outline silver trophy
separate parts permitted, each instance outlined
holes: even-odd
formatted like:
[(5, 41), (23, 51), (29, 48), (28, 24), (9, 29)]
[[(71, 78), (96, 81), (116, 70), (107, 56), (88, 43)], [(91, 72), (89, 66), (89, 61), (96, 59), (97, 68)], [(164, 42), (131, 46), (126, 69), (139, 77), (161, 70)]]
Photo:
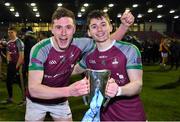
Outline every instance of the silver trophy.
[(111, 73), (111, 71), (109, 70), (97, 70), (87, 69), (86, 72), (86, 77), (89, 79), (90, 83), (90, 93), (88, 97), (88, 103), (90, 103), (92, 99), (95, 94), (95, 90), (98, 89), (100, 90), (103, 96), (107, 98), (107, 99), (104, 104), (103, 106), (105, 107), (109, 101), (110, 99), (109, 97), (105, 96), (105, 90), (108, 79), (109, 80)]

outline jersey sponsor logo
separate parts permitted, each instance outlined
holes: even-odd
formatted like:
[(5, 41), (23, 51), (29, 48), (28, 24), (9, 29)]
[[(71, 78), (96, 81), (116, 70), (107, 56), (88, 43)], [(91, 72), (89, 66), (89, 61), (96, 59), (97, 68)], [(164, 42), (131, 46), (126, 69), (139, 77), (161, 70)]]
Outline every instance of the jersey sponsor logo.
[(107, 58), (107, 56), (103, 55), (98, 57), (101, 59), (104, 58)]
[(72, 69), (66, 69), (68, 70), (64, 70), (60, 72), (57, 74), (53, 75), (49, 75), (45, 74), (44, 77), (47, 78), (52, 78), (61, 77), (66, 74), (69, 73), (73, 72), (72, 71)]
[(89, 63), (94, 64), (96, 64), (96, 61), (94, 60), (89, 60)]
[(54, 60), (50, 60), (49, 63), (49, 64), (53, 65), (51, 64), (56, 64), (58, 63)]

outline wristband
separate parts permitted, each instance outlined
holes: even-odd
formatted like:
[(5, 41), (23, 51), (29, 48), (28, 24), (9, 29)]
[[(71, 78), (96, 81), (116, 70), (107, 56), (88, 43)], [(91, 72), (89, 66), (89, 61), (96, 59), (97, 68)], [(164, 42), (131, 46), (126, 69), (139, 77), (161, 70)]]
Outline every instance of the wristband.
[(118, 87), (118, 90), (116, 96), (121, 96), (122, 94), (122, 88), (120, 87)]

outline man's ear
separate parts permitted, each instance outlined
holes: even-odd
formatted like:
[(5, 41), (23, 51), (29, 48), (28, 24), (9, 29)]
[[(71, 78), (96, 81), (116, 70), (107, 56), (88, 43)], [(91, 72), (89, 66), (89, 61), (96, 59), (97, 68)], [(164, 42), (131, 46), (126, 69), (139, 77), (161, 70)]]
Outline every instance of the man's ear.
[(88, 36), (91, 37), (91, 35), (89, 29), (88, 30)]
[(52, 34), (54, 35), (53, 23), (51, 26), (51, 30), (50, 28)]
[(52, 27), (51, 32), (54, 36), (54, 29)]
[(74, 25), (74, 33), (72, 34), (75, 34), (76, 30), (76, 25)]
[(113, 27), (111, 23), (110, 26), (110, 34), (113, 30)]

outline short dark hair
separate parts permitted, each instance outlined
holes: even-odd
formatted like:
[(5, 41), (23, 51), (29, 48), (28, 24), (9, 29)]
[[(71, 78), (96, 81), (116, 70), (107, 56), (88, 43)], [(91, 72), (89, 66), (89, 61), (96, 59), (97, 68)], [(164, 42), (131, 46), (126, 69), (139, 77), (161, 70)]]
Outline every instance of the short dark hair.
[(73, 12), (67, 9), (62, 7), (58, 7), (55, 11), (52, 16), (52, 22), (53, 24), (55, 19), (59, 19), (63, 17), (69, 17), (73, 19), (74, 25), (75, 23), (75, 16)]
[(8, 30), (9, 31), (13, 31), (17, 32), (17, 29), (16, 28), (12, 26), (13, 27), (9, 27)]
[(94, 10), (90, 12), (87, 17), (87, 24), (88, 28), (89, 26), (91, 19), (95, 18), (96, 19), (102, 19), (102, 17), (106, 18), (109, 24), (110, 22), (110, 20), (108, 14), (104, 12), (101, 10)]

